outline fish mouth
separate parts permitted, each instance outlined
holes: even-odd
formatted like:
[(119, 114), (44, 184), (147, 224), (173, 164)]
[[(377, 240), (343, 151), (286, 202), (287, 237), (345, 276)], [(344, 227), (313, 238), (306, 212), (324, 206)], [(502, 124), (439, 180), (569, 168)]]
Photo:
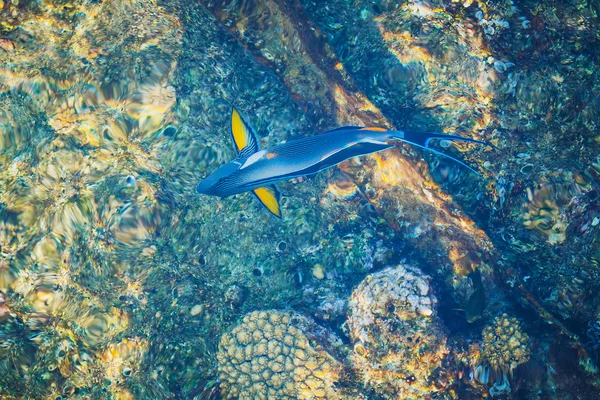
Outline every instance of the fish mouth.
[(208, 192), (210, 189), (211, 188), (207, 186), (209, 185), (203, 184), (204, 182), (203, 180), (196, 185), (196, 191), (201, 194), (208, 194)]

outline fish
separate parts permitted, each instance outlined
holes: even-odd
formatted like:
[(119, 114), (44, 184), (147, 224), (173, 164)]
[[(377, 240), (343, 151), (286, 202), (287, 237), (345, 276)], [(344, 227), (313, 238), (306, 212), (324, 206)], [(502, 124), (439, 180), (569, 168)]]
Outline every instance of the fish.
[(482, 315), (486, 307), (486, 302), (483, 284), (482, 285), (481, 273), (479, 269), (477, 269), (466, 275), (471, 279), (473, 287), (473, 291), (466, 304), (464, 309), (455, 309), (455, 310), (464, 312), (467, 322), (472, 323), (478, 320)]
[(261, 151), (255, 131), (233, 106), (231, 115), (231, 136), (237, 155), (235, 159), (222, 165), (197, 184), (196, 191), (200, 194), (225, 198), (239, 193), (252, 192), (262, 205), (272, 214), (281, 219), (282, 215), (280, 203), (281, 194), (274, 182), (315, 174), (353, 157), (379, 152), (392, 148), (399, 140), (449, 158), (471, 170), (478, 173), (463, 162), (429, 147), (432, 140), (465, 141), (489, 146), (486, 142), (454, 135), (428, 132), (401, 130), (388, 130), (380, 127), (342, 126), (317, 135), (294, 139), (282, 144)]

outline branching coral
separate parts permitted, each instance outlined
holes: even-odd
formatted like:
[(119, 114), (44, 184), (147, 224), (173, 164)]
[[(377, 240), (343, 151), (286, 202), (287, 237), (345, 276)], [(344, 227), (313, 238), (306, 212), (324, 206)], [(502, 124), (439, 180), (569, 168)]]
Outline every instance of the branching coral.
[(484, 384), (491, 384), (489, 391), (492, 396), (511, 392), (509, 377), (517, 367), (530, 359), (529, 336), (523, 332), (517, 319), (506, 314), (503, 314), (496, 318), (492, 324), (483, 329), (484, 346), (479, 365), (475, 368), (474, 375), (475, 379)]
[(483, 329), (484, 347), (483, 356), (489, 363), (493, 369), (507, 373), (512, 373), (517, 366), (527, 361), (530, 357), (529, 338), (527, 334), (523, 332), (517, 319), (506, 314), (503, 314), (494, 320), (493, 324)]

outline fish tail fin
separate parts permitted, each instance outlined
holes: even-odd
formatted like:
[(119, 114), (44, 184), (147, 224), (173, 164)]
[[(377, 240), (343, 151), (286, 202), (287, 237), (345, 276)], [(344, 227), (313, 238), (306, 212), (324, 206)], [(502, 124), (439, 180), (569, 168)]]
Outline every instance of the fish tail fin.
[(490, 145), (489, 143), (470, 138), (468, 138), (456, 135), (437, 133), (433, 132), (413, 131), (400, 131), (403, 135), (403, 140), (412, 143), (416, 144), (425, 148), (430, 148), (430, 142), (435, 139), (442, 140), (459, 141), (475, 143), (483, 145)]
[(423, 148), (431, 152), (450, 159), (478, 174), (478, 172), (463, 162), (451, 156), (436, 150), (430, 147), (431, 141), (435, 139), (440, 140), (459, 141), (475, 143), (483, 145), (488, 145), (494, 147), (489, 143), (469, 138), (462, 137), (457, 135), (444, 134), (440, 133), (417, 131), (390, 131), (389, 133), (392, 139), (400, 140), (415, 146)]

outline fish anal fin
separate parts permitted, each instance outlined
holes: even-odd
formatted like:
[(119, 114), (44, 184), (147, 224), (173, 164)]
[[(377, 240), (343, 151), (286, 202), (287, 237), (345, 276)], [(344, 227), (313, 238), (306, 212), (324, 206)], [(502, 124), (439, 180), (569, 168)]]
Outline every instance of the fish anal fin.
[(231, 118), (231, 134), (234, 146), (238, 154), (246, 157), (260, 150), (258, 141), (255, 133), (242, 117), (235, 107), (233, 108)]
[(266, 209), (281, 220), (282, 214), (279, 199), (280, 201), (280, 193), (275, 185), (269, 185), (264, 187), (254, 189), (252, 192)]

